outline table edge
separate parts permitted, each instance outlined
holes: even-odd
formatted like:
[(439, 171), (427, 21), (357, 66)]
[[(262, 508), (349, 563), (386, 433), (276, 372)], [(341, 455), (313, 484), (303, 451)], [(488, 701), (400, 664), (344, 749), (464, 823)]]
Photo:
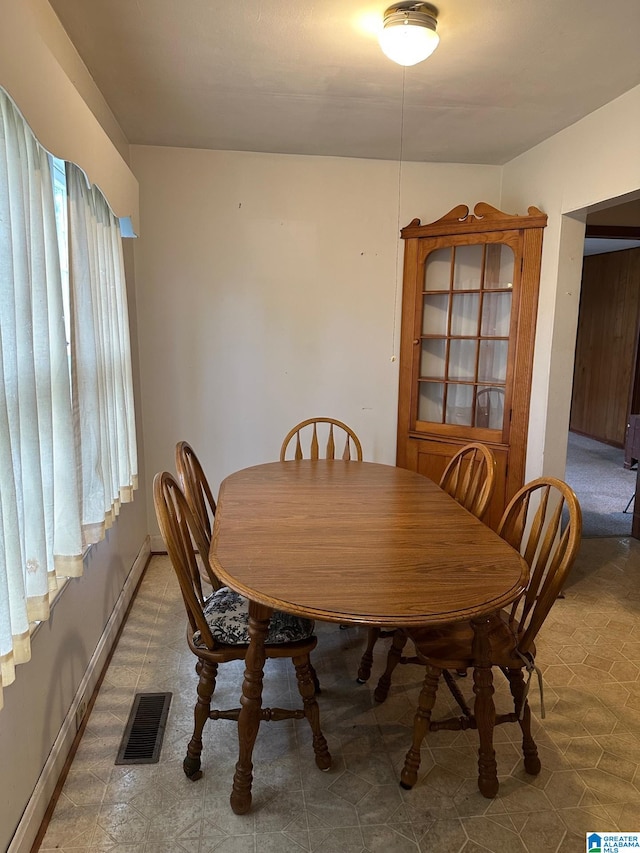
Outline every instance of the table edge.
[(510, 590), (478, 607), (471, 607), (439, 614), (430, 617), (426, 614), (417, 614), (413, 617), (400, 619), (396, 616), (379, 616), (375, 617), (370, 614), (328, 611), (323, 609), (303, 606), (267, 595), (243, 584), (227, 574), (222, 566), (213, 557), (214, 571), (225, 585), (247, 598), (272, 609), (284, 611), (301, 617), (322, 621), (354, 625), (413, 627), (425, 627), (465, 621), (494, 612), (510, 604), (525, 592), (529, 571), (526, 561), (519, 554), (522, 568), (519, 580)]

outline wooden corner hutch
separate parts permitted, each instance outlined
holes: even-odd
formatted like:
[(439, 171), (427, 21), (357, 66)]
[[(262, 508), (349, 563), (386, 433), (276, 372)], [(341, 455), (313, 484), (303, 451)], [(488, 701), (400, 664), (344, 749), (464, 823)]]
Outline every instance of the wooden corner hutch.
[(449, 459), (464, 443), (481, 441), (493, 449), (497, 462), (497, 485), (485, 521), (495, 527), (508, 500), (524, 483), (531, 382), (543, 231), (548, 217), (533, 206), (524, 217), (506, 214), (485, 203), (478, 203), (471, 215), (467, 206), (459, 205), (437, 221), (422, 226), (417, 218), (400, 232), (405, 244), (400, 362), (397, 464), (439, 480)]

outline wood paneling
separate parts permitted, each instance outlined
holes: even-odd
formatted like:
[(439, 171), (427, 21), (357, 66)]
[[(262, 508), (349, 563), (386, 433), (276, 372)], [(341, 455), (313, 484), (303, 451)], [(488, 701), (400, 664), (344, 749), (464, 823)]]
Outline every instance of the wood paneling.
[(584, 259), (579, 320), (576, 347), (570, 428), (598, 440), (623, 447), (624, 443), (636, 363), (640, 301), (640, 248), (591, 256)]

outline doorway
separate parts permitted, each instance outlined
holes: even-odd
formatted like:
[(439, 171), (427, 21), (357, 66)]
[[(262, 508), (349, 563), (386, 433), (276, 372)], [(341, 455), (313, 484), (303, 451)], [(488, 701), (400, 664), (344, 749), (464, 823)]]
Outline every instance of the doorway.
[(640, 410), (638, 392), (640, 385), (638, 363), (638, 346), (640, 323), (640, 201), (632, 201), (587, 215), (584, 257), (565, 479), (574, 488), (583, 508), (584, 536), (631, 536), (637, 471), (629, 469), (629, 459), (625, 467), (625, 448), (630, 414)]

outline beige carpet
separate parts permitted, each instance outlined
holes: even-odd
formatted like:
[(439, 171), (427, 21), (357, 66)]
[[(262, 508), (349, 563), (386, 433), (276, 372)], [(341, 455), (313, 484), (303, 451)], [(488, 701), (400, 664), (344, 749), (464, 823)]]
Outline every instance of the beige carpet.
[(635, 490), (636, 480), (636, 471), (623, 468), (624, 450), (570, 432), (565, 480), (576, 492), (583, 511), (583, 537), (613, 536), (630, 536), (631, 530), (633, 502), (627, 513), (623, 512)]

